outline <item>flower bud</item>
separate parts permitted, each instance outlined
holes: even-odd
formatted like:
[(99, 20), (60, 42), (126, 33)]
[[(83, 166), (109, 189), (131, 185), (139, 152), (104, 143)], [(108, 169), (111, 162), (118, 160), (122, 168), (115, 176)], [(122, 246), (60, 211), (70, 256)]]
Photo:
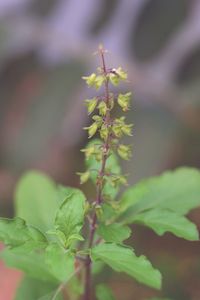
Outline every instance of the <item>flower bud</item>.
[(93, 123), (93, 124), (88, 127), (84, 127), (84, 129), (88, 130), (89, 138), (90, 138), (95, 135), (96, 132), (98, 128), (98, 126), (96, 122)]
[(79, 172), (76, 174), (80, 176), (80, 184), (83, 184), (87, 182), (90, 176), (90, 172), (88, 171), (82, 173), (80, 172)]
[(98, 106), (99, 112), (100, 115), (105, 116), (106, 115), (107, 107), (106, 103), (103, 101), (101, 101)]
[(120, 144), (118, 147), (117, 151), (120, 157), (125, 160), (129, 160), (131, 156), (131, 150), (130, 146), (126, 145)]
[(85, 102), (87, 107), (88, 113), (89, 114), (91, 114), (95, 109), (97, 105), (97, 101), (98, 102), (96, 98), (91, 98), (93, 99), (86, 99)]

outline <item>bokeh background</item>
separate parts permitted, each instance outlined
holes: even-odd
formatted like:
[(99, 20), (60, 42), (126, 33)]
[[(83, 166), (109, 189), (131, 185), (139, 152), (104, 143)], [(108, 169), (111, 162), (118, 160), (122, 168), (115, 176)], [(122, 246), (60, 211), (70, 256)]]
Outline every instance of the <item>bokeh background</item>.
[[(82, 100), (93, 95), (81, 80), (81, 76), (86, 75), (93, 71), (99, 64), (98, 57), (91, 55), (101, 42), (109, 50), (107, 61), (110, 67), (123, 66), (129, 72), (129, 83), (121, 87), (122, 91), (129, 90), (133, 91), (134, 96), (131, 110), (128, 115), (129, 121), (135, 123), (133, 141), (134, 156), (130, 163), (124, 163), (124, 172), (130, 174), (129, 182), (134, 183), (142, 178), (157, 174), (165, 170), (184, 165), (200, 168), (200, 0), (58, 0), (0, 0), (0, 216), (12, 217), (14, 210), (13, 195), (17, 180), (25, 171), (33, 168), (41, 170), (52, 176), (56, 180), (66, 185), (79, 186), (79, 180), (75, 173), (83, 169), (83, 156), (79, 151), (87, 142), (86, 134), (82, 129), (89, 121)], [(186, 242), (167, 234), (163, 237), (157, 237), (152, 231), (139, 227), (133, 227), (135, 251), (146, 254), (164, 274), (164, 282), (162, 294), (133, 282), (126, 277), (107, 272), (104, 275), (120, 300), (145, 300), (149, 297), (158, 295), (175, 300), (200, 300), (200, 243)], [(8, 270), (1, 262), (0, 267), (0, 300), (13, 300), (15, 288), (19, 282), (21, 276), (19, 272)], [(200, 227), (200, 211), (196, 210), (190, 214), (190, 218)], [(84, 190), (90, 194), (90, 186), (86, 186)]]

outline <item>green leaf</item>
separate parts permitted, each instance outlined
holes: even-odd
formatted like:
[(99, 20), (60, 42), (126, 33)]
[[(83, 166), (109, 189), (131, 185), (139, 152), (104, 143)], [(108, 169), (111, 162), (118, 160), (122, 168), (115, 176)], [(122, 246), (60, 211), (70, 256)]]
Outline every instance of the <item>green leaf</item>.
[(68, 283), (67, 286), (67, 290), (69, 297), (69, 299), (76, 300), (80, 299), (80, 294), (81, 296), (84, 292), (84, 286), (83, 282), (80, 277), (79, 275), (75, 276), (74, 275)]
[(105, 263), (101, 261), (94, 261), (92, 265), (92, 274), (94, 275), (98, 274), (102, 272), (105, 266)]
[(46, 246), (47, 241), (45, 237), (38, 229), (33, 227), (34, 226), (27, 226), (26, 222), (22, 219), (21, 218), (9, 219), (0, 218), (0, 241), (3, 241), (7, 246), (16, 247), (20, 246), (25, 244), (25, 245), (29, 247), (29, 250), (36, 248), (42, 247)]
[(59, 202), (57, 190), (55, 185), (53, 181), (48, 177), (39, 172), (35, 171), (32, 171), (27, 173), (22, 177), (17, 186), (15, 198), (16, 215), (26, 220), (28, 224), (34, 225), (39, 228), (44, 232), (48, 230), (53, 228), (56, 210), (57, 210), (59, 206)]
[[(106, 163), (106, 169), (109, 170), (110, 173), (118, 175), (119, 173), (120, 175), (121, 170), (117, 156), (113, 153), (111, 153)], [(111, 183), (107, 181), (103, 189), (103, 194), (113, 199), (117, 194), (119, 190), (119, 188), (117, 187), (113, 187)], [(90, 156), (86, 161), (87, 168), (93, 170), (100, 170), (101, 166), (101, 161), (97, 161), (94, 156)], [(88, 143), (86, 149), (91, 147), (94, 145), (102, 145), (102, 141), (97, 139), (95, 139)], [(93, 182), (96, 183), (97, 173), (96, 171), (90, 173), (92, 174), (90, 175)]]
[(57, 244), (53, 243), (55, 244), (50, 244), (46, 249), (45, 257), (45, 261), (48, 266), (49, 267), (52, 274), (61, 282), (65, 282), (70, 279), (74, 272), (74, 258), (70, 252), (68, 250), (67, 252)]
[[(64, 202), (62, 204), (57, 212), (55, 221), (55, 225), (56, 229), (64, 233), (66, 240), (70, 239), (70, 236), (74, 235), (79, 233), (82, 227), (84, 219), (85, 197), (83, 193), (80, 190), (76, 189), (72, 189), (70, 188), (69, 190), (66, 188), (66, 198)], [(67, 193), (68, 190), (69, 192)], [(68, 246), (67, 244), (66, 247)]]
[(6, 249), (1, 253), (1, 257), (9, 267), (19, 269), (23, 271), (29, 276), (33, 278), (39, 279), (43, 281), (55, 282), (59, 282), (51, 272), (50, 273), (49, 267), (45, 264), (44, 259), (44, 252), (30, 252), (32, 253), (27, 252), (26, 247), (24, 250), (21, 246), (17, 248), (11, 249)]
[[(102, 210), (101, 221), (105, 223), (108, 220), (114, 219), (115, 220), (120, 212), (118, 214), (118, 207), (116, 208), (113, 206), (111, 202), (107, 203), (104, 202), (101, 206)], [(116, 205), (117, 203), (117, 202), (113, 200)]]
[[(52, 293), (52, 291), (58, 287), (55, 284), (46, 282), (31, 278), (27, 277), (24, 277), (21, 282), (17, 290), (16, 297), (15, 295), (15, 300), (35, 300), (41, 298), (43, 299), (44, 296), (50, 293), (51, 295)], [(61, 300), (61, 298), (57, 298), (57, 300)], [(51, 300), (52, 298), (53, 297), (49, 298)]]
[(170, 210), (179, 214), (183, 215), (187, 213), (192, 209), (200, 205), (200, 171), (192, 168), (188, 168), (180, 168), (174, 171), (168, 171), (159, 176), (158, 176), (145, 180), (130, 188), (122, 195), (121, 201), (121, 209), (123, 213), (124, 211), (123, 220), (149, 209), (155, 208), (166, 209)]
[(59, 294), (61, 293), (57, 294), (57, 291), (56, 290), (46, 295), (41, 297), (38, 299), (36, 300), (61, 300), (63, 299), (62, 295)]
[(123, 241), (129, 238), (131, 234), (131, 231), (129, 227), (128, 226), (124, 226), (121, 224), (117, 223), (113, 223), (113, 224), (106, 225), (104, 224), (100, 224), (97, 230), (97, 233), (107, 242), (121, 243)]
[(150, 210), (137, 215), (131, 219), (130, 217), (130, 223), (135, 223), (142, 224), (153, 229), (158, 235), (162, 235), (166, 232), (170, 232), (179, 237), (183, 238), (187, 240), (194, 241), (199, 239), (199, 234), (196, 225), (189, 221), (186, 217), (178, 215), (178, 214), (170, 211), (159, 209), (153, 209), (155, 210)]
[(153, 268), (151, 264), (145, 256), (137, 257), (133, 251), (127, 248), (114, 244), (108, 244), (104, 243), (106, 244), (101, 244), (95, 247), (91, 250), (91, 254), (92, 260), (100, 260), (104, 262), (117, 272), (124, 272), (138, 281), (149, 286), (157, 289), (161, 289), (161, 275), (159, 271)]
[(59, 201), (60, 205), (59, 204), (59, 208), (60, 206), (72, 193), (75, 193), (79, 190), (77, 189), (72, 187), (66, 186), (68, 187), (61, 185), (58, 186)]
[(103, 284), (100, 284), (96, 286), (96, 294), (97, 300), (115, 300), (115, 298), (111, 289), (107, 286)]

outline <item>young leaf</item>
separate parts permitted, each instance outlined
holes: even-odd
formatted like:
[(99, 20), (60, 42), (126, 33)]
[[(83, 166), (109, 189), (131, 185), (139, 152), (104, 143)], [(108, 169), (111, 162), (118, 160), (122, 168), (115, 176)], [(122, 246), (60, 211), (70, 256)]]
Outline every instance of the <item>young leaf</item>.
[(74, 271), (74, 258), (70, 252), (69, 251), (67, 252), (57, 244), (53, 243), (46, 248), (45, 259), (46, 264), (48, 265), (52, 274), (61, 282), (66, 282), (73, 275)]
[[(15, 298), (15, 300), (31, 300), (42, 299), (47, 295), (51, 294), (52, 296), (52, 290), (56, 290), (56, 289), (58, 286), (52, 283), (46, 282), (31, 278), (27, 277), (24, 277), (20, 283), (19, 288), (18, 286), (17, 292)], [(63, 299), (60, 297), (56, 299), (59, 300)], [(51, 300), (52, 298), (53, 297), (49, 298)]]
[(131, 234), (131, 231), (129, 227), (128, 226), (124, 226), (121, 224), (117, 223), (113, 223), (113, 224), (106, 225), (104, 224), (100, 224), (97, 230), (97, 233), (107, 242), (121, 243), (123, 241), (129, 238)]
[[(116, 175), (120, 174), (121, 170), (117, 156), (113, 153), (111, 153), (107, 160), (106, 165), (106, 169), (109, 169), (110, 173), (116, 174)], [(103, 189), (103, 194), (109, 195), (111, 197), (109, 198), (113, 198), (117, 195), (119, 188), (117, 187), (118, 188), (113, 187), (111, 183), (107, 182), (106, 183)], [(95, 170), (99, 170), (101, 166), (101, 161), (97, 161), (94, 156), (90, 156), (86, 161), (87, 168), (90, 169)], [(89, 148), (94, 145), (101, 145), (102, 143), (100, 140), (96, 139), (87, 144), (87, 148)], [(97, 173), (98, 172), (91, 172), (91, 175), (90, 175), (93, 182), (96, 183)]]
[(91, 250), (91, 256), (92, 260), (100, 260), (104, 262), (117, 272), (124, 272), (138, 281), (149, 286), (157, 289), (161, 289), (161, 275), (159, 271), (153, 268), (151, 264), (145, 256), (137, 257), (134, 252), (127, 248), (114, 244), (108, 244), (100, 244)]
[(115, 298), (111, 289), (107, 286), (103, 284), (100, 284), (96, 286), (96, 294), (97, 300), (115, 300)]
[(9, 219), (0, 218), (0, 241), (2, 241), (7, 245), (13, 247), (17, 247), (26, 244), (26, 246), (29, 246), (30, 250), (38, 247), (38, 248), (42, 246), (46, 246), (47, 241), (44, 235), (38, 229), (33, 227), (34, 226), (27, 226), (26, 222), (22, 219), (21, 218)]
[(194, 241), (199, 239), (199, 234), (196, 225), (191, 222), (185, 217), (177, 214), (168, 210), (158, 209), (151, 209), (153, 210), (146, 211), (140, 214), (133, 216), (133, 218), (130, 218), (128, 223), (135, 223), (142, 224), (153, 229), (158, 235), (163, 235), (166, 231), (170, 232), (179, 237), (183, 238), (187, 240)]
[(55, 225), (56, 229), (64, 233), (66, 240), (70, 239), (70, 236), (74, 235), (79, 233), (82, 227), (84, 218), (85, 196), (79, 189), (73, 189), (72, 193), (70, 188), (69, 192), (70, 191), (66, 199), (62, 204), (57, 212), (55, 221)]
[(200, 171), (192, 168), (188, 168), (180, 168), (174, 171), (166, 172), (162, 175), (145, 180), (130, 188), (126, 190), (121, 199), (121, 209), (124, 213), (123, 219), (129, 218), (129, 216), (132, 216), (149, 209), (156, 208), (168, 209), (177, 213), (183, 215), (187, 213), (192, 209), (200, 205)]
[(59, 206), (57, 191), (56, 187), (54, 183), (50, 178), (43, 174), (36, 171), (32, 171), (25, 174), (19, 182), (17, 186), (15, 198), (16, 215), (26, 220), (30, 224), (35, 226), (45, 232), (53, 227), (55, 216), (56, 211)]

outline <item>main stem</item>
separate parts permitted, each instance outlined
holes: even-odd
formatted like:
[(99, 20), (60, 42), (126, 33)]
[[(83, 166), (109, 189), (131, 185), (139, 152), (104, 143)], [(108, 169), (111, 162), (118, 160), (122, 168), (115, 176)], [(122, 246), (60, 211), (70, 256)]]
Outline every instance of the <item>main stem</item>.
[[(97, 205), (101, 205), (102, 201), (102, 188), (103, 178), (105, 174), (105, 169), (106, 163), (108, 156), (109, 148), (110, 136), (108, 133), (108, 136), (103, 146), (102, 158), (102, 162), (101, 167), (99, 171), (97, 182), (96, 199), (95, 204)], [(83, 300), (90, 300), (91, 298), (91, 262), (92, 264), (91, 259), (89, 255), (88, 255), (85, 262), (85, 278), (84, 295)], [(93, 245), (97, 222), (97, 216), (96, 211), (94, 211), (91, 222), (90, 227), (88, 246), (90, 249)], [(105, 101), (108, 108), (109, 102), (109, 78), (108, 80), (107, 76), (104, 84), (105, 88)], [(104, 54), (104, 49), (100, 48), (99, 51), (102, 63), (102, 69), (105, 77), (107, 73)], [(105, 117), (105, 123), (108, 124), (110, 123), (110, 113), (109, 109), (107, 109)]]

